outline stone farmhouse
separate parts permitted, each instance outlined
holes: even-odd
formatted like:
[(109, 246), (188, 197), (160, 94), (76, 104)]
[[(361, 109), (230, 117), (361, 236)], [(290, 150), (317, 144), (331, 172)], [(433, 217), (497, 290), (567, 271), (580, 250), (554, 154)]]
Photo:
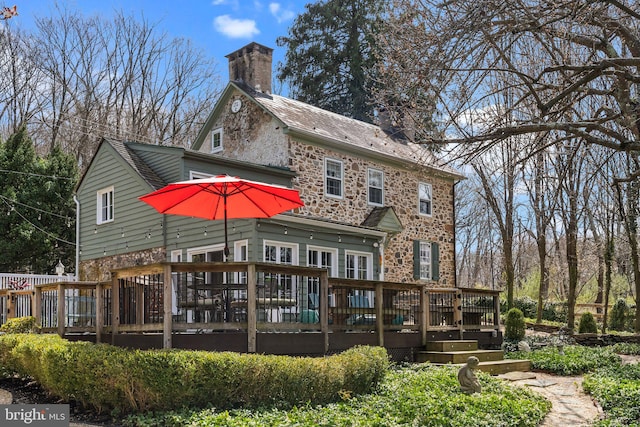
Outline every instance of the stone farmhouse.
[(327, 268), (329, 276), (416, 284), (447, 288), (456, 287), (455, 269), (454, 184), (463, 177), (420, 146), (395, 137), (378, 126), (362, 122), (271, 93), (272, 69), (272, 49), (256, 43), (251, 43), (228, 56), (230, 80), (190, 149), (108, 140), (103, 141), (77, 188), (78, 222), (78, 270), (80, 280), (105, 280), (111, 269), (164, 261), (221, 261), (224, 243), (222, 222), (160, 214), (137, 198), (171, 182), (222, 174), (291, 187), (299, 191), (304, 207), (267, 219), (229, 220), (230, 261), (268, 262)]

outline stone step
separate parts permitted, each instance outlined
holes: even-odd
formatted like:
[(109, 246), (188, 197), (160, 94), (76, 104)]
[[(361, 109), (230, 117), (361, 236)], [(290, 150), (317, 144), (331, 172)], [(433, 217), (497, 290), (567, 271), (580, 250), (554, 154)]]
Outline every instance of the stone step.
[[(529, 360), (506, 359), (504, 360), (480, 362), (478, 366), (477, 370), (493, 375), (498, 375), (516, 371), (527, 372), (531, 370), (531, 361)], [(465, 364), (432, 364), (435, 366), (453, 366), (457, 368), (462, 368)]]
[(456, 364), (464, 364), (470, 356), (476, 356), (480, 362), (502, 360), (504, 355), (503, 350), (474, 350), (470, 351), (421, 351), (416, 354), (416, 361), (421, 362), (429, 361), (429, 362), (437, 364), (445, 364), (449, 363)]
[(531, 360), (508, 359), (504, 359), (506, 360), (480, 362), (478, 369), (484, 372), (488, 373), (492, 375), (497, 375), (506, 373), (510, 372), (519, 371), (525, 372), (530, 371), (531, 367)]
[(440, 341), (433, 341), (427, 342), (426, 349), (428, 351), (436, 352), (459, 351), (470, 351), (478, 349), (478, 344), (477, 340), (442, 340)]

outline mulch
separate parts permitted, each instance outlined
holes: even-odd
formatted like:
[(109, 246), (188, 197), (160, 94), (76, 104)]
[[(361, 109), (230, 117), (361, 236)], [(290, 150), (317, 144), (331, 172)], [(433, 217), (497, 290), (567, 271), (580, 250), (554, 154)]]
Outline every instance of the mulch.
[(38, 384), (34, 381), (17, 377), (0, 378), (0, 391), (4, 391), (3, 396), (11, 392), (13, 404), (70, 404), (70, 426), (91, 426), (114, 427), (121, 427), (122, 424), (107, 414), (99, 414), (89, 408), (83, 407), (80, 403), (73, 401), (69, 402), (65, 402), (49, 394)]

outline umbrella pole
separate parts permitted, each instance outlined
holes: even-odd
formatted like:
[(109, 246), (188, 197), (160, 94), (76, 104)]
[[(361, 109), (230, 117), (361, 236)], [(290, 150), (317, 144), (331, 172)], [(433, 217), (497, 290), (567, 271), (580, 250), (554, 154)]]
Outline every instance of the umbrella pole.
[(228, 246), (228, 240), (227, 219), (227, 198), (226, 193), (224, 196), (223, 194), (224, 208), (224, 233), (225, 243), (224, 250), (225, 262), (228, 261), (228, 257), (230, 252)]

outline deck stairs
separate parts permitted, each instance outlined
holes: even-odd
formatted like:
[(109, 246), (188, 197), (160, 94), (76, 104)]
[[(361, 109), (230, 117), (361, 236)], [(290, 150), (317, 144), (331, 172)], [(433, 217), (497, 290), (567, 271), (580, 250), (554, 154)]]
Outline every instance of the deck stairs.
[(519, 360), (503, 359), (504, 353), (502, 350), (478, 350), (478, 341), (472, 340), (445, 340), (428, 342), (426, 347), (426, 351), (421, 351), (416, 354), (416, 362), (420, 363), (429, 362), (435, 365), (442, 365), (451, 364), (457, 366), (463, 366), (467, 361), (468, 357), (472, 356), (476, 356), (480, 362), (478, 370), (494, 375), (502, 374), (515, 371), (530, 371), (532, 363), (528, 360)]

